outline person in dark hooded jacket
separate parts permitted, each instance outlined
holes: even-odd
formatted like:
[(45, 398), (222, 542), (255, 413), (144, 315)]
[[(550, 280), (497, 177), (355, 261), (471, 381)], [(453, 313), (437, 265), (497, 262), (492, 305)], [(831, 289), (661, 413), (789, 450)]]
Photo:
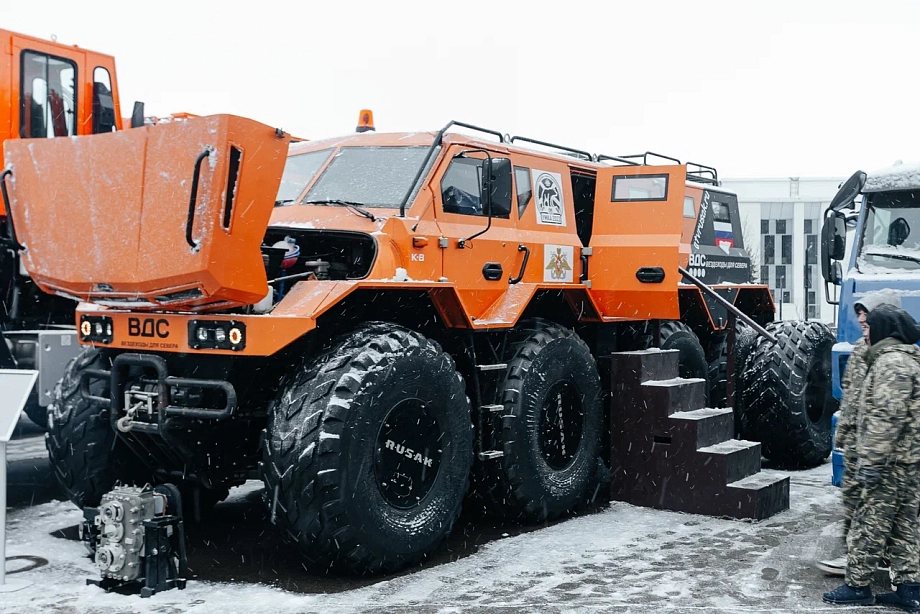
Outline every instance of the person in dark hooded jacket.
[[(851, 520), (861, 492), (861, 485), (855, 480), (856, 466), (856, 453), (855, 436), (859, 410), (859, 399), (868, 368), (865, 357), (869, 347), (869, 327), (867, 323), (868, 314), (877, 307), (884, 304), (901, 307), (900, 296), (890, 288), (866, 294), (866, 295), (854, 303), (854, 310), (863, 331), (863, 336), (855, 343), (846, 367), (841, 384), (842, 394), (837, 425), (835, 431), (835, 448), (842, 450), (844, 459), (844, 470), (841, 488), (841, 494), (844, 507), (844, 543), (848, 533)], [(846, 555), (837, 558), (817, 561), (817, 568), (831, 575), (844, 576), (846, 568)]]
[(857, 419), (855, 439), (857, 465), (855, 477), (862, 489), (854, 513), (847, 539), (848, 552), (845, 584), (823, 595), (824, 601), (837, 604), (866, 605), (876, 602), (869, 585), (878, 561), (888, 547), (892, 580), (897, 592), (878, 595), (879, 602), (911, 611), (920, 611), (920, 536), (917, 525), (920, 502), (920, 349), (915, 345), (920, 339), (920, 326), (902, 309), (889, 305), (879, 305), (867, 315), (870, 345), (866, 354), (868, 369), (860, 398), (860, 411)]

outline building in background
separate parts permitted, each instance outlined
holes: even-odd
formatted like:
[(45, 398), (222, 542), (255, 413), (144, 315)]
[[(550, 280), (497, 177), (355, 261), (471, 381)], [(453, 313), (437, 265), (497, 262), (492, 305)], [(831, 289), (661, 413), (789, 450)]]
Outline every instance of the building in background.
[(783, 319), (814, 319), (830, 323), (835, 320), (835, 308), (826, 301), (820, 265), (820, 237), (823, 214), (844, 178), (744, 178), (723, 180), (723, 187), (737, 194), (745, 245), (751, 256), (755, 279), (769, 286)]

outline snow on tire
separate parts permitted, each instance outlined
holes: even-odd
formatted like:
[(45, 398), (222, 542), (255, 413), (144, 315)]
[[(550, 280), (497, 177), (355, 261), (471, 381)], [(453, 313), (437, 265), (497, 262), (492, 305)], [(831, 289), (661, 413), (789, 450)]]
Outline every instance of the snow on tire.
[(603, 416), (600, 379), (596, 363), (587, 345), (571, 330), (548, 321), (532, 320), (523, 323), (511, 333), (506, 354), (508, 367), (504, 380), (499, 385), (498, 394), (511, 418), (505, 420), (502, 431), (504, 444), (502, 458), (480, 461), (477, 472), (477, 493), (488, 507), (501, 515), (535, 521), (550, 519), (571, 511), (595, 494), (599, 472), (598, 465)]
[(315, 568), (368, 573), (390, 572), (415, 563), (433, 551), (452, 529), (467, 489), (472, 458), (472, 424), (464, 384), (450, 356), (432, 341), (413, 331), (387, 323), (369, 323), (333, 341), (325, 352), (302, 363), (287, 376), (270, 411), (260, 468), (266, 488), (265, 497), (273, 522), (279, 525), (286, 539), (298, 545), (306, 562)]
[[(112, 366), (97, 350), (88, 347), (70, 361), (61, 380), (56, 384), (50, 408), (46, 444), (54, 474), (70, 500), (80, 508), (97, 506), (102, 496), (118, 482), (127, 484), (139, 481), (141, 463), (117, 436), (110, 423), (108, 409), (82, 398), (80, 391), (80, 376), (86, 369), (98, 369)], [(108, 397), (108, 383), (94, 380), (90, 385), (90, 391), (94, 396)]]
[(830, 427), (832, 414), (837, 408), (831, 392), (831, 348), (835, 339), (826, 326), (818, 322), (796, 321), (783, 321), (768, 324), (767, 329), (778, 339), (776, 344), (760, 337), (752, 349), (742, 376), (742, 397), (745, 414), (746, 436), (762, 443), (763, 455), (784, 467), (808, 467), (817, 465), (827, 458), (831, 450)]

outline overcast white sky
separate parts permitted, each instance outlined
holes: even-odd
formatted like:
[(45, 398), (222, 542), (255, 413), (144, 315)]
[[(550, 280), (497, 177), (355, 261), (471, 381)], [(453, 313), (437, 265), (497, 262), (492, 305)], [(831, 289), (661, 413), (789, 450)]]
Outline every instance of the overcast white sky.
[(145, 100), (148, 114), (165, 115), (175, 111), (239, 114), (311, 139), (353, 131), (359, 108), (373, 108), (378, 131), (436, 129), (452, 118), (615, 156), (651, 150), (717, 166), (722, 176), (847, 176), (859, 167), (868, 171), (900, 160), (917, 160), (920, 45), (920, 2), (904, 1), (617, 1), (346, 1), (213, 0), (93, 2), (0, 0), (0, 27), (115, 55), (124, 116), (129, 115), (133, 100)]

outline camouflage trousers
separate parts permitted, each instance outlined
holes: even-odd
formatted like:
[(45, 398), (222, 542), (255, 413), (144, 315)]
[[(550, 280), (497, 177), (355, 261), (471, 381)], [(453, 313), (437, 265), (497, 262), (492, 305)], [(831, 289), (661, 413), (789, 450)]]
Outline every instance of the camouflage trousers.
[(885, 554), (886, 546), (890, 558), (892, 582), (896, 585), (906, 583), (920, 583), (920, 528), (918, 524), (918, 507), (920, 503), (920, 464), (894, 464), (883, 469), (879, 482), (871, 486), (861, 488), (854, 510), (847, 538), (848, 552), (847, 556), (846, 583), (851, 586), (860, 587), (869, 585), (880, 557)]
[(842, 500), (844, 508), (844, 540), (846, 540), (850, 527), (853, 515), (860, 498), (862, 491), (862, 486), (856, 481), (855, 476), (857, 465), (856, 455), (844, 454), (844, 469), (841, 487)]

